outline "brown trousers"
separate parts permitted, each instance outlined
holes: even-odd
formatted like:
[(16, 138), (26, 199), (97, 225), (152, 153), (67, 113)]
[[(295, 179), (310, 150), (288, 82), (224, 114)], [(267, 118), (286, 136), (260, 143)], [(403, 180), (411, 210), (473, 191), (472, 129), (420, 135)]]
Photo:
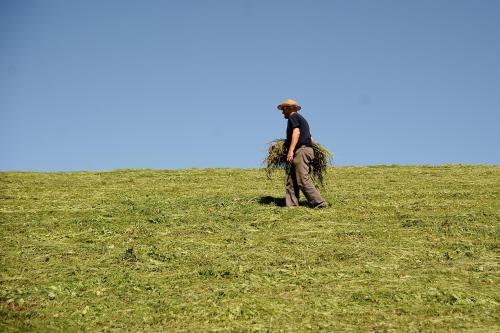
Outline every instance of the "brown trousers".
[(295, 206), (299, 205), (300, 190), (303, 192), (310, 204), (315, 206), (325, 201), (321, 196), (319, 192), (315, 187), (309, 176), (310, 164), (314, 157), (314, 150), (310, 147), (301, 147), (296, 151), (291, 168), (287, 176), (286, 191), (286, 196), (285, 201), (287, 207)]

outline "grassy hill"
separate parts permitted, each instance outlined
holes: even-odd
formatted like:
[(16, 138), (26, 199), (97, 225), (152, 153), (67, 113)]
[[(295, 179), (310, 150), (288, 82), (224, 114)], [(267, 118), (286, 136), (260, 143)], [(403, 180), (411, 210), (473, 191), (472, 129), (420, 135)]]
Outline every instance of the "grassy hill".
[(420, 166), (338, 167), (330, 170), (322, 194), (333, 205), (330, 209), (283, 208), (284, 184), (280, 174), (269, 182), (261, 169), (199, 169), (175, 171), (127, 170), (108, 172), (44, 173), (0, 172), (0, 331), (210, 331), (382, 331), (397, 332), (442, 331), (491, 332), (500, 330), (499, 249), (500, 203), (500, 166)]

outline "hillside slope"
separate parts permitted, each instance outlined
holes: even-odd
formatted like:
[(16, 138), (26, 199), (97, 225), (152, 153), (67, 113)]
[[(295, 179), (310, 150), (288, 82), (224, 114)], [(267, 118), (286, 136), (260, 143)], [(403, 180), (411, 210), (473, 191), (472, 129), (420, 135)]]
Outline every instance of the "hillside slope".
[(109, 172), (45, 173), (0, 172), (0, 331), (233, 331), (425, 331), (500, 331), (500, 302), (498, 261), (500, 214), (500, 166), (414, 166), (346, 167), (330, 169), (322, 194), (333, 206), (325, 211), (304, 207), (289, 209), (281, 207), (284, 188), (281, 174), (269, 182), (261, 169), (199, 169), (174, 171), (124, 170)]

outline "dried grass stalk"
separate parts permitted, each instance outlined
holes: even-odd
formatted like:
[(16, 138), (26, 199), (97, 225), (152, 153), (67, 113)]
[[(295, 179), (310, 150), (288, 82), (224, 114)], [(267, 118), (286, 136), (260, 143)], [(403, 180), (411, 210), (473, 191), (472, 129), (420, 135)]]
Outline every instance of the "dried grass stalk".
[[(284, 139), (278, 139), (272, 142), (268, 148), (268, 155), (264, 162), (264, 167), (268, 178), (271, 179), (274, 172), (279, 169), (284, 170), (288, 173), (292, 164), (287, 162), (287, 152)], [(329, 166), (332, 165), (331, 161), (334, 155), (325, 147), (318, 143), (313, 143), (312, 147), (314, 152), (314, 158), (311, 164), (310, 173), (311, 178), (316, 185), (324, 186), (324, 180)]]

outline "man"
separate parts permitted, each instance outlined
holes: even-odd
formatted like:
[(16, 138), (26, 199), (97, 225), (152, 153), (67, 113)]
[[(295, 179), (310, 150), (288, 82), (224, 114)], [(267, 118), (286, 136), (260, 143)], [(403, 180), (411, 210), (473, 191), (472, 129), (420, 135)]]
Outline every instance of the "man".
[(288, 121), (287, 128), (287, 135), (285, 145), (287, 149), (287, 161), (292, 164), (290, 170), (287, 176), (286, 191), (286, 206), (291, 207), (299, 205), (300, 190), (304, 193), (307, 199), (312, 206), (316, 208), (327, 208), (328, 204), (321, 196), (309, 177), (310, 165), (314, 157), (314, 152), (312, 146), (312, 140), (308, 123), (304, 117), (297, 112), (302, 108), (297, 101), (291, 99), (287, 99), (277, 107)]

